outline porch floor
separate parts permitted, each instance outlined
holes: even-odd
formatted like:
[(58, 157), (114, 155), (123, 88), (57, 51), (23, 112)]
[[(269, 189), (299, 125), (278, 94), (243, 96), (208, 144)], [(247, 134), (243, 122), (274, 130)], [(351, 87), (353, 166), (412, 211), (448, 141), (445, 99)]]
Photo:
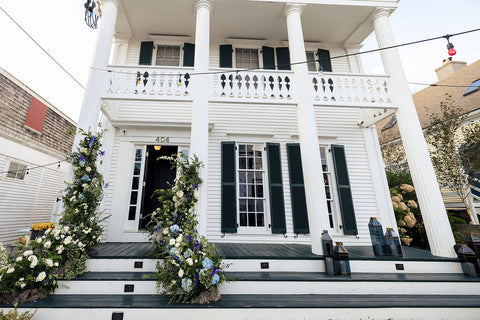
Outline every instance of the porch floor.
[[(310, 245), (298, 244), (274, 244), (252, 243), (215, 243), (216, 251), (227, 259), (288, 259), (311, 260), (321, 260), (325, 257), (312, 254)], [(154, 247), (153, 243), (146, 242), (142, 243), (122, 242), (107, 242), (101, 244), (98, 250), (98, 254), (92, 256), (91, 259), (109, 259), (128, 258), (145, 259), (152, 258), (152, 254)], [(401, 260), (406, 261), (458, 261), (458, 258), (448, 258), (433, 256), (430, 251), (407, 247), (402, 247), (403, 253), (403, 258), (383, 256), (382, 257), (374, 256), (373, 251), (371, 246), (352, 246), (347, 248), (350, 260), (393, 260), (397, 261)]]

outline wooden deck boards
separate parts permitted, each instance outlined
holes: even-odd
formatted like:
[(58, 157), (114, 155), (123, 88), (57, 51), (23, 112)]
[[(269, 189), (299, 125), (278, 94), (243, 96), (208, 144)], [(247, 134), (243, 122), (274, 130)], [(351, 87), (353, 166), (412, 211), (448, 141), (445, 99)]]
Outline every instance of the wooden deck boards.
[[(218, 253), (228, 259), (288, 259), (311, 260), (320, 260), (324, 258), (312, 253), (309, 245), (297, 244), (274, 244), (252, 243), (216, 243), (215, 247)], [(108, 242), (110, 243), (102, 243), (98, 249), (98, 254), (91, 257), (95, 259), (110, 259), (131, 258), (145, 259), (152, 258), (151, 254), (154, 248), (153, 244), (148, 242), (140, 243)], [(433, 256), (429, 251), (407, 247), (403, 247), (404, 256), (402, 258), (394, 257), (378, 257), (374, 256), (371, 246), (353, 246), (348, 248), (350, 260), (368, 260), (423, 261), (458, 261), (454, 258), (446, 258)]]
[[(168, 305), (169, 297), (160, 295), (52, 295), (41, 301), (21, 304), (17, 307), (22, 308), (59, 308), (63, 309), (80, 308), (132, 308), (139, 309), (143, 308), (170, 309), (234, 308), (364, 308), (480, 308), (480, 295), (467, 295), (463, 296), (453, 295), (357, 295), (350, 294), (334, 295), (320, 295), (316, 294), (310, 295), (248, 295), (222, 295), (222, 299), (218, 302), (206, 305), (197, 305), (174, 303)], [(10, 307), (9, 305), (0, 305), (0, 307)]]

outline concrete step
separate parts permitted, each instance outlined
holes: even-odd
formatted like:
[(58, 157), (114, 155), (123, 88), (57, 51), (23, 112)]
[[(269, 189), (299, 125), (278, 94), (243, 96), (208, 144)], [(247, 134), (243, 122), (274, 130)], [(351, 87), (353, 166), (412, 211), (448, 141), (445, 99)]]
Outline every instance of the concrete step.
[[(346, 292), (362, 295), (375, 294), (391, 295), (396, 294), (434, 294), (441, 295), (446, 293), (461, 295), (472, 295), (480, 294), (480, 278), (473, 278), (467, 277), (462, 274), (392, 274), (354, 273), (350, 276), (329, 276), (321, 272), (227, 272), (227, 277), (234, 280), (221, 285), (220, 290), (222, 294), (246, 294), (252, 292), (259, 294), (297, 295), (302, 294), (323, 294), (327, 292), (331, 294), (342, 294)], [(144, 294), (154, 294), (158, 292), (154, 273), (146, 272), (88, 272), (78, 278), (70, 281), (60, 281), (56, 294), (95, 294), (116, 295), (131, 294), (135, 295)]]
[[(377, 319), (419, 319), (426, 320), (449, 319), (480, 319), (480, 295), (472, 295), (460, 296), (450, 294), (440, 295), (357, 295), (353, 294), (279, 295), (252, 294), (240, 295), (233, 295), (223, 294), (221, 300), (215, 303), (207, 305), (197, 305), (173, 303), (169, 304), (169, 297), (156, 295), (54, 295), (40, 301), (19, 305), (19, 311), (38, 310), (34, 320), (61, 320), (110, 319), (125, 320), (148, 319), (216, 319)], [(0, 305), (0, 308), (7, 309), (11, 306)]]

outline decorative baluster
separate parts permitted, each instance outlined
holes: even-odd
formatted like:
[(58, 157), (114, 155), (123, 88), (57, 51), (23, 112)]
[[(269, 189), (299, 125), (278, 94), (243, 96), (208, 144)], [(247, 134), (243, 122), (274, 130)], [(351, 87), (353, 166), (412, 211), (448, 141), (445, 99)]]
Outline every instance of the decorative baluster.
[(369, 78), (366, 82), (366, 86), (365, 95), (363, 101), (363, 102), (368, 103), (369, 101), (368, 96), (372, 97), (372, 82)]
[(164, 72), (160, 72), (158, 76), (158, 89), (157, 94), (160, 95), (164, 95), (165, 83), (165, 76)]
[(176, 82), (176, 86), (174, 87), (175, 89), (175, 94), (176, 96), (180, 96), (181, 94), (183, 84), (182, 79), (182, 75), (180, 74), (179, 73), (178, 78)]
[[(135, 75), (133, 71), (132, 70), (128, 70), (124, 75), (124, 83), (125, 89), (124, 93), (127, 94), (131, 93), (134, 89), (136, 84), (135, 79)], [(131, 92), (130, 88), (133, 87)]]
[(388, 83), (385, 79), (383, 83), (384, 87), (384, 93), (387, 99), (386, 100), (387, 103), (391, 103), (392, 102), (388, 94), (389, 93), (388, 84)]
[(273, 76), (269, 76), (268, 80), (269, 82), (269, 89), (270, 87), (269, 93), (270, 91), (270, 97), (271, 99), (275, 99), (274, 91), (275, 85), (274, 83), (275, 79)]
[(278, 85), (278, 90), (279, 92), (278, 97), (279, 99), (283, 99), (282, 90), (283, 87), (284, 89), (284, 85), (282, 85), (282, 77), (280, 76), (277, 77)]
[(263, 74), (261, 77), (261, 89), (263, 93), (262, 99), (267, 99), (268, 97), (266, 93), (267, 87), (267, 80), (265, 76)]
[(362, 99), (361, 97), (365, 97), (366, 91), (366, 86), (365, 81), (366, 80), (362, 79), (360, 81), (359, 99), (358, 102), (360, 102), (365, 99), (367, 98)]
[(226, 75), (224, 74), (222, 74), (220, 78), (221, 80), (222, 92), (221, 96), (224, 97), (226, 96), (225, 90), (226, 84)]
[(250, 91), (250, 76), (247, 74), (244, 79), (245, 79), (245, 85), (246, 91), (245, 89), (246, 93), (246, 98), (251, 98)]
[(254, 96), (254, 98), (258, 99), (259, 97), (258, 90), (259, 84), (257, 75), (254, 75), (253, 77), (253, 81), (254, 93), (255, 91)]
[(156, 72), (154, 70), (150, 75), (150, 83), (151, 81), (150, 88), (150, 95), (155, 95), (155, 87), (157, 80), (156, 76), (157, 76)]
[(344, 81), (344, 93), (347, 102), (352, 102), (352, 94), (350, 85), (349, 78), (345, 78)]
[(188, 96), (189, 95), (188, 88), (188, 87), (190, 83), (190, 77), (189, 73), (186, 73), (184, 76), (184, 86), (185, 90), (184, 92), (184, 96)]
[(318, 87), (318, 81), (317, 77), (313, 76), (315, 77), (312, 77), (312, 81), (314, 89), (314, 93), (315, 97), (314, 97), (317, 102), (318, 100), (319, 102), (320, 98), (318, 94), (319, 85)]
[(234, 92), (234, 78), (233, 74), (230, 74), (228, 78), (229, 82), (228, 80), (228, 85), (230, 88), (230, 92), (229, 97), (231, 97), (231, 98), (235, 97)]
[(112, 88), (113, 88), (114, 79), (114, 75), (111, 71), (110, 69), (109, 71), (109, 87), (107, 91), (107, 93), (112, 94), (113, 92)]
[(352, 95), (354, 96), (354, 100), (355, 102), (359, 102), (358, 85), (356, 79), (353, 79), (352, 82)]
[(143, 86), (142, 94), (147, 94), (149, 86), (146, 85), (150, 85), (149, 77), (149, 73), (146, 71), (145, 71), (142, 76), (143, 78), (143, 82), (142, 80)]
[(238, 88), (238, 92), (237, 96), (238, 98), (242, 98), (243, 97), (242, 92), (242, 76), (239, 74), (238, 73), (235, 77), (236, 85)]
[(286, 82), (285, 86), (287, 93), (287, 99), (292, 99), (291, 92), (290, 78), (287, 75), (285, 78), (285, 84)]
[(166, 82), (167, 88), (167, 95), (172, 95), (173, 93), (173, 87), (174, 81), (177, 79), (174, 79), (174, 75), (173, 75), (170, 73), (169, 73), (165, 76), (167, 76)]

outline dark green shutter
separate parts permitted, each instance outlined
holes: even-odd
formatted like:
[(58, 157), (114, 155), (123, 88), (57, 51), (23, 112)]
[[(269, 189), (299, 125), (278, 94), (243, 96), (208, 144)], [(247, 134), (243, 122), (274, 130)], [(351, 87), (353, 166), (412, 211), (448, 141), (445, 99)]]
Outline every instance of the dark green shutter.
[(340, 207), (343, 223), (344, 234), (349, 235), (354, 235), (358, 234), (351, 190), (349, 179), (344, 147), (343, 145), (332, 145), (331, 148), (333, 158), (336, 180)]
[(183, 66), (186, 67), (194, 67), (194, 60), (195, 48), (195, 44), (189, 43), (184, 43), (184, 51)]
[(318, 49), (317, 53), (320, 67), (320, 71), (328, 72), (332, 72), (332, 67), (331, 63), (330, 52), (327, 50), (322, 49)]
[(153, 52), (154, 43), (153, 41), (149, 41), (147, 42), (141, 42), (140, 53), (139, 61), (139, 65), (151, 65)]
[(276, 47), (277, 65), (277, 69), (280, 70), (291, 70), (290, 59), (289, 48), (287, 47), (278, 47), (277, 49)]
[(270, 204), (272, 233), (286, 233), (285, 209), (282, 176), (280, 150), (280, 144), (276, 143), (267, 143), (266, 148), (268, 165), (269, 187)]
[(264, 69), (275, 69), (275, 63), (274, 48), (265, 46), (262, 47), (263, 68)]
[(292, 210), (294, 233), (309, 234), (309, 229), (308, 218), (306, 201), (304, 183), (300, 149), (300, 146), (297, 142), (292, 144), (287, 144), (287, 150), (289, 173)]
[(236, 186), (235, 142), (231, 141), (221, 142), (221, 232), (228, 233), (236, 233), (237, 229)]
[(232, 68), (232, 45), (220, 45), (220, 68)]

